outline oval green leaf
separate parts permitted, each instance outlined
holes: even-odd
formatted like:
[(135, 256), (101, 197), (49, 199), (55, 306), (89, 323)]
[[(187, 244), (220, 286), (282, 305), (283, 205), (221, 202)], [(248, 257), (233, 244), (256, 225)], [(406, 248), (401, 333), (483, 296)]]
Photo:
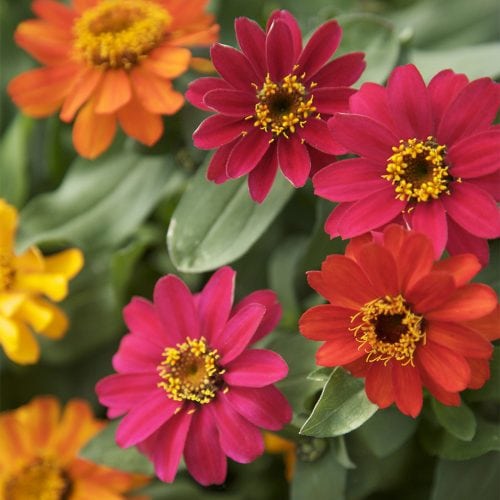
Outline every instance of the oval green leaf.
[(452, 435), (464, 441), (471, 441), (475, 435), (477, 424), (475, 416), (468, 406), (463, 403), (459, 407), (447, 406), (433, 399), (432, 402), (432, 407), (435, 415), (439, 423)]

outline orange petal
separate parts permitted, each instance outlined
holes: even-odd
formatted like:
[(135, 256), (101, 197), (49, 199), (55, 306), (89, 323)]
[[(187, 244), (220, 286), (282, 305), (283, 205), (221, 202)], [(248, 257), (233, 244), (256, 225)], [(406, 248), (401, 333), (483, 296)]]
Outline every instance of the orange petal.
[(116, 129), (116, 118), (114, 114), (106, 115), (97, 115), (94, 111), (93, 102), (89, 101), (78, 113), (73, 129), (73, 141), (75, 148), (80, 155), (86, 158), (92, 159), (97, 157), (109, 147), (115, 135)]
[(72, 4), (73, 4), (75, 10), (80, 14), (84, 12), (86, 10), (93, 7), (94, 6), (100, 1), (98, 0), (72, 0)]
[(60, 115), (61, 120), (67, 122), (71, 121), (78, 110), (91, 96), (103, 77), (103, 72), (91, 66), (78, 76), (73, 86), (69, 91), (62, 108)]
[(18, 469), (30, 461), (33, 455), (33, 449), (23, 426), (16, 417), (16, 411), (11, 411), (0, 414), (0, 470), (3, 475), (11, 471)]
[(217, 73), (213, 64), (210, 59), (199, 57), (191, 57), (190, 67), (199, 73), (208, 74), (213, 74)]
[(131, 87), (129, 79), (126, 72), (122, 69), (117, 69), (115, 70), (109, 70), (105, 71), (100, 87), (97, 90), (95, 101), (96, 102), (94, 111), (98, 114), (107, 114), (114, 113), (128, 102), (131, 98)]
[(79, 67), (78, 65), (64, 65), (66, 66), (49, 67), (36, 69), (25, 72), (13, 79), (9, 84), (7, 89), (9, 94), (17, 106), (19, 106), (25, 114), (34, 117), (44, 117), (49, 115), (56, 111), (62, 103), (69, 89), (77, 76)]
[(178, 76), (187, 71), (191, 57), (191, 52), (187, 49), (178, 47), (162, 46), (153, 51), (141, 62), (141, 66), (146, 70), (162, 78), (170, 79)]
[(188, 33), (177, 36), (170, 41), (170, 44), (174, 46), (209, 46), (216, 42), (217, 42), (219, 33), (219, 25), (214, 25), (209, 28), (196, 32), (192, 33)]
[(15, 208), (0, 198), (0, 248), (7, 249), (12, 249), (14, 245), (15, 232), (17, 227), (18, 216)]
[(134, 97), (129, 103), (118, 112), (118, 116), (119, 122), (126, 134), (149, 146), (153, 145), (161, 136), (163, 132), (163, 122), (160, 115), (152, 113), (143, 108)]
[(84, 261), (83, 253), (78, 248), (71, 248), (46, 257), (45, 258), (45, 268), (46, 272), (62, 275), (68, 279), (72, 278), (82, 269)]
[(69, 60), (72, 41), (72, 35), (70, 30), (65, 30), (41, 20), (31, 20), (20, 23), (14, 35), (15, 42), (37, 60), (42, 63), (51, 66), (63, 63)]
[(66, 463), (76, 456), (79, 450), (96, 434), (101, 430), (104, 424), (94, 418), (89, 404), (85, 401), (77, 399), (73, 399), (68, 402), (66, 406), (54, 440), (52, 448), (63, 463)]
[(70, 30), (73, 22), (75, 20), (76, 14), (72, 9), (61, 3), (53, 0), (34, 0), (31, 7), (34, 13), (41, 18), (51, 23), (56, 26)]
[(171, 82), (162, 80), (151, 73), (147, 72), (138, 66), (130, 73), (134, 90), (141, 104), (150, 112), (170, 115), (175, 113), (182, 107), (184, 100), (183, 95), (172, 89)]
[(4, 317), (0, 316), (0, 343), (3, 347), (8, 358), (19, 364), (31, 364), (38, 361), (40, 354), (39, 347), (32, 334), (28, 328), (20, 322), (11, 320)]

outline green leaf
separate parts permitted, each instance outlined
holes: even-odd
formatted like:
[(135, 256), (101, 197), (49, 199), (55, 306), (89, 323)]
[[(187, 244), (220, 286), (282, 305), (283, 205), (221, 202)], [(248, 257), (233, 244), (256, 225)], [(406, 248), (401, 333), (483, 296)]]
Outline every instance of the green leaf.
[(318, 437), (331, 437), (345, 434), (359, 427), (377, 411), (378, 407), (369, 401), (365, 393), (363, 380), (350, 376), (344, 369), (336, 368), (332, 373), (321, 394), (310, 416), (300, 430), (301, 434)]
[(73, 163), (62, 184), (56, 191), (37, 196), (22, 210), (18, 245), (22, 248), (41, 242), (71, 243), (81, 247), (84, 252), (107, 248), (116, 248), (132, 235), (153, 209), (161, 197), (178, 189), (183, 182), (184, 175), (175, 168), (172, 161), (162, 157), (147, 157), (127, 152), (119, 155), (108, 155), (95, 161), (78, 159)]
[(500, 488), (500, 477), (498, 473), (500, 469), (500, 453), (489, 453), (481, 457), (463, 462), (453, 462), (444, 460), (440, 460), (437, 466), (431, 500), (469, 500), (475, 498), (483, 500), (498, 500)]
[(417, 425), (416, 420), (401, 414), (396, 408), (392, 407), (386, 409), (382, 409), (377, 412), (363, 425), (359, 428), (356, 432), (375, 456), (382, 458), (391, 454), (400, 448), (415, 432)]
[(123, 449), (117, 446), (115, 439), (116, 430), (119, 422), (117, 421), (109, 424), (86, 445), (80, 453), (81, 457), (96, 463), (107, 466), (127, 472), (152, 475), (154, 472), (154, 468), (151, 462), (134, 447)]
[(18, 207), (24, 203), (28, 189), (28, 177), (27, 172), (28, 160), (29, 142), (33, 128), (33, 120), (22, 115), (18, 114), (7, 129), (0, 142), (0, 198), (4, 198), (10, 203)]
[(473, 413), (468, 406), (463, 403), (458, 407), (447, 406), (432, 398), (432, 407), (438, 421), (450, 434), (464, 441), (471, 441), (475, 434), (477, 425), (476, 419)]
[(367, 67), (356, 84), (358, 86), (365, 82), (383, 83), (389, 74), (397, 63), (400, 51), (400, 43), (398, 35), (393, 24), (385, 18), (369, 14), (345, 14), (338, 17), (338, 21), (343, 28), (343, 39), (337, 55), (357, 51), (365, 52)]
[(419, 69), (425, 79), (428, 81), (436, 74), (443, 69), (443, 61), (446, 61), (446, 67), (451, 69), (458, 73), (465, 73), (471, 80), (474, 79), (487, 76), (494, 78), (500, 76), (500, 70), (498, 62), (498, 55), (500, 52), (500, 41), (473, 46), (460, 47), (437, 50), (416, 50), (412, 52), (410, 59)]
[(330, 448), (319, 460), (312, 462), (297, 461), (296, 467), (291, 486), (291, 500), (302, 500), (310, 498), (316, 500), (340, 500), (344, 498), (345, 494), (346, 469), (340, 465), (336, 457), (336, 452), (334, 448)]
[(326, 367), (318, 367), (306, 376), (310, 380), (326, 383), (331, 375), (332, 373), (332, 368)]
[(422, 443), (428, 452), (433, 455), (437, 455), (444, 459), (455, 460), (466, 460), (480, 456), (491, 451), (500, 451), (500, 425), (490, 422), (478, 417), (477, 420), (477, 430), (472, 440), (466, 442), (457, 438), (440, 428), (432, 428), (426, 425), (421, 429), (420, 436)]
[(246, 177), (226, 182), (220, 185), (207, 181), (205, 177), (205, 168), (201, 168), (197, 173), (181, 199), (175, 211), (170, 224), (167, 237), (168, 250), (172, 261), (178, 270), (186, 272), (199, 272), (212, 270), (229, 263), (242, 256), (263, 233), (281, 210), (293, 192), (292, 186), (279, 174), (270, 193), (262, 204), (257, 204), (250, 198), (246, 182)]

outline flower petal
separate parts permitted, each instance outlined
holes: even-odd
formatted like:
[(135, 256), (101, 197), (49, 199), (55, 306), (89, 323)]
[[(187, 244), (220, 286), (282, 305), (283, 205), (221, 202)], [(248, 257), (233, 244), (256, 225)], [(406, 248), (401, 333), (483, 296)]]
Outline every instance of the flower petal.
[(95, 112), (99, 114), (107, 114), (116, 112), (120, 108), (127, 104), (130, 100), (132, 96), (132, 92), (129, 78), (127, 73), (122, 69), (107, 70), (104, 75), (95, 97)]
[(247, 58), (258, 76), (263, 79), (266, 73), (266, 64), (263, 55), (265, 52), (266, 36), (263, 30), (256, 22), (245, 17), (239, 17), (235, 19), (234, 25), (237, 41), (243, 53)]
[(312, 340), (330, 340), (338, 336), (344, 336), (349, 333), (349, 328), (352, 327), (351, 317), (355, 314), (355, 310), (333, 306), (329, 304), (322, 304), (306, 310), (299, 320), (299, 330), (302, 335)]
[(204, 97), (204, 103), (211, 109), (228, 116), (242, 117), (253, 116), (257, 99), (248, 93), (232, 89), (215, 89), (206, 93)]
[(132, 333), (146, 339), (157, 346), (162, 350), (171, 341), (164, 328), (157, 311), (153, 304), (147, 300), (140, 297), (133, 297), (129, 304), (124, 307), (123, 312), (124, 321)]
[(381, 408), (387, 408), (394, 402), (395, 398), (392, 375), (392, 363), (387, 366), (382, 363), (376, 362), (369, 365), (365, 383), (365, 388), (368, 398), (372, 403), (376, 404)]
[(295, 133), (288, 139), (279, 136), (277, 149), (279, 165), (281, 170), (286, 178), (296, 187), (302, 187), (308, 179), (311, 167), (311, 161), (307, 149)]
[(419, 414), (422, 408), (423, 398), (422, 384), (418, 369), (410, 365), (403, 366), (398, 362), (392, 362), (392, 373), (395, 401), (396, 405), (401, 412), (414, 418)]
[(230, 117), (222, 115), (213, 115), (204, 120), (193, 133), (193, 140), (195, 147), (202, 149), (212, 149), (231, 142), (253, 128), (253, 124), (240, 118)]
[(358, 80), (366, 66), (363, 52), (355, 52), (346, 54), (331, 61), (325, 65), (314, 75), (313, 79), (318, 88), (325, 87), (333, 87), (350, 86)]
[(237, 178), (246, 174), (254, 168), (262, 158), (270, 146), (269, 140), (270, 134), (266, 133), (258, 128), (253, 128), (236, 143), (229, 156), (226, 167), (227, 175), (232, 178)]
[(248, 185), (251, 198), (258, 203), (260, 203), (264, 201), (271, 189), (278, 169), (278, 162), (277, 149), (275, 146), (271, 145), (256, 166), (256, 167), (249, 172), (248, 181)]
[(316, 363), (320, 366), (328, 366), (328, 367), (345, 365), (365, 356), (367, 354), (360, 348), (360, 344), (356, 341), (351, 333), (346, 333), (345, 337), (338, 336), (333, 340), (329, 340), (319, 348), (316, 354)]
[(435, 263), (432, 270), (446, 272), (451, 274), (455, 281), (456, 287), (461, 287), (470, 281), (481, 269), (480, 263), (475, 255), (467, 254), (463, 254), (450, 257)]
[(293, 46), (293, 41), (292, 34), (287, 23), (279, 19), (275, 19), (272, 23), (267, 33), (265, 46), (266, 52), (267, 70), (272, 81), (277, 82), (281, 81), (284, 77), (292, 72), (295, 61), (293, 50), (283, 50)]
[(417, 313), (425, 313), (438, 307), (449, 298), (452, 293), (456, 290), (456, 285), (453, 277), (446, 273), (435, 271), (431, 271), (416, 282), (405, 292), (405, 299), (409, 301), (412, 305), (412, 309)]
[(166, 79), (172, 79), (181, 75), (187, 71), (191, 60), (191, 51), (182, 47), (174, 47), (167, 45), (163, 45), (153, 50), (142, 60), (140, 64), (147, 72), (152, 73), (161, 78)]
[(211, 112), (211, 108), (204, 103), (204, 98), (207, 93), (213, 90), (219, 89), (230, 89), (230, 86), (223, 79), (214, 77), (203, 77), (189, 83), (188, 89), (185, 94), (187, 101), (198, 108)]
[(290, 47), (294, 55), (294, 59), (297, 59), (302, 49), (302, 34), (298, 23), (294, 16), (290, 12), (286, 10), (282, 9), (283, 10), (276, 10), (272, 12), (268, 19), (266, 27), (266, 31), (269, 31), (273, 23), (274, 22), (279, 20), (284, 22), (288, 25), (290, 32), (292, 35), (293, 42)]
[(113, 356), (112, 361), (113, 367), (116, 371), (124, 373), (136, 372), (151, 372), (156, 374), (156, 368), (162, 360), (163, 346), (159, 346), (145, 335), (128, 334), (122, 338), (118, 352)]
[(418, 203), (411, 215), (411, 226), (414, 230), (427, 235), (431, 240), (433, 244), (435, 258), (439, 259), (445, 248), (448, 237), (448, 231), (446, 213), (440, 199), (429, 201), (425, 203)]
[(304, 127), (297, 130), (297, 132), (301, 138), (314, 148), (329, 154), (346, 154), (346, 149), (333, 138), (325, 121), (321, 119), (310, 117), (307, 121)]
[(460, 254), (469, 253), (476, 255), (482, 265), (485, 266), (488, 264), (489, 256), (489, 248), (487, 240), (483, 238), (480, 238), (469, 233), (451, 219), (448, 217), (448, 240), (446, 249), (451, 255), (455, 256)]
[(322, 87), (313, 91), (314, 98), (313, 102), (319, 113), (332, 115), (338, 112), (349, 112), (349, 98), (358, 91), (355, 89), (344, 87), (337, 87), (333, 88), (327, 87)]

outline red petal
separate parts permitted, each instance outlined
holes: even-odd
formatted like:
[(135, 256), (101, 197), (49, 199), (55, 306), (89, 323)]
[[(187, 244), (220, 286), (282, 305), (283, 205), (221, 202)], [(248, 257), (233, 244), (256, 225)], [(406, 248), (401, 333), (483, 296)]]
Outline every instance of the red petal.
[(198, 108), (209, 111), (212, 109), (204, 103), (204, 98), (207, 93), (213, 90), (219, 89), (229, 89), (230, 87), (223, 79), (212, 77), (203, 77), (189, 83), (188, 89), (185, 94), (187, 101)]
[(323, 87), (335, 87), (350, 86), (358, 80), (366, 66), (364, 59), (364, 53), (360, 52), (356, 52), (344, 55), (331, 61), (321, 68), (314, 76), (313, 80), (317, 84), (318, 88)]
[(423, 398), (422, 384), (418, 369), (410, 365), (403, 366), (398, 362), (392, 362), (392, 373), (395, 401), (396, 405), (401, 412), (414, 418), (419, 414), (422, 408)]
[(268, 72), (272, 81), (277, 82), (281, 81), (284, 77), (292, 72), (295, 61), (294, 52), (288, 49), (293, 45), (293, 40), (292, 35), (288, 26), (284, 21), (277, 19), (271, 25), (266, 37), (266, 56)]
[(487, 240), (483, 238), (480, 238), (469, 233), (450, 218), (448, 218), (448, 240), (446, 248), (451, 255), (455, 255), (467, 253), (471, 253), (477, 256), (482, 266), (487, 266), (489, 259), (489, 248)]
[(365, 390), (369, 400), (381, 408), (387, 408), (395, 401), (394, 389), (392, 379), (392, 363), (387, 366), (379, 362), (375, 362), (370, 364), (367, 364), (369, 367), (366, 375)]
[(426, 314), (430, 310), (435, 309), (445, 302), (456, 289), (456, 285), (453, 277), (446, 273), (435, 271), (431, 271), (416, 282), (405, 292), (405, 299), (411, 303), (413, 311), (417, 313)]
[(307, 121), (304, 127), (297, 130), (299, 136), (311, 146), (323, 152), (330, 154), (346, 154), (346, 149), (335, 140), (334, 140), (326, 122), (321, 119), (310, 117)]
[(140, 297), (133, 297), (129, 304), (127, 304), (123, 310), (124, 321), (132, 333), (146, 339), (161, 348), (165, 348), (165, 345), (169, 345), (169, 338), (164, 329), (156, 309), (152, 303), (147, 300)]
[(367, 276), (371, 283), (375, 292), (375, 296), (397, 295), (399, 291), (398, 276), (398, 271), (395, 259), (389, 251), (376, 243), (367, 243), (361, 248), (357, 254), (357, 261)]
[(162, 353), (164, 349), (164, 345), (160, 346), (143, 335), (128, 334), (122, 338), (118, 352), (113, 356), (112, 361), (113, 367), (116, 371), (124, 373), (141, 372), (151, 372), (156, 374), (156, 368), (160, 363), (162, 359)]
[(292, 35), (293, 41), (291, 48), (294, 55), (294, 59), (297, 59), (302, 49), (302, 34), (299, 26), (297, 21), (291, 13), (286, 10), (276, 10), (269, 16), (266, 27), (266, 31), (269, 31), (274, 21), (282, 21), (287, 24)]
[(246, 174), (256, 166), (269, 148), (269, 140), (270, 134), (266, 133), (258, 128), (253, 128), (236, 143), (229, 156), (226, 166), (227, 175), (232, 178), (237, 178)]
[[(158, 382), (158, 375), (155, 367), (148, 373), (119, 373), (110, 375), (100, 380), (96, 385), (95, 389), (101, 404), (107, 407), (115, 407), (115, 406), (129, 410), (135, 406), (141, 405), (144, 400), (148, 399), (155, 390)], [(179, 402), (176, 406), (180, 406)]]
[(204, 102), (209, 108), (228, 116), (242, 117), (253, 116), (255, 110), (256, 98), (248, 93), (237, 90), (229, 89), (216, 89), (208, 92), (204, 98)]
[(435, 263), (432, 270), (446, 272), (451, 274), (455, 281), (456, 287), (461, 287), (470, 281), (481, 269), (481, 265), (476, 256), (469, 254), (467, 254), (453, 256)]
[(249, 191), (252, 199), (258, 203), (260, 203), (264, 201), (272, 187), (278, 168), (278, 162), (277, 149), (275, 146), (271, 145), (254, 169), (249, 172), (248, 181)]
[(448, 234), (446, 212), (440, 200), (439, 199), (417, 204), (414, 211), (410, 213), (410, 226), (416, 231), (426, 234), (432, 241), (434, 248), (434, 254), (436, 259), (440, 258), (446, 246)]
[(352, 326), (351, 318), (356, 312), (355, 310), (332, 306), (333, 305), (325, 304), (313, 307), (309, 309), (303, 314), (299, 320), (299, 330), (302, 335), (312, 340), (331, 340), (338, 336), (352, 335), (349, 330)]
[(232, 150), (236, 142), (231, 142), (231, 143), (221, 146), (216, 150), (211, 159), (208, 167), (206, 176), (208, 180), (215, 182), (216, 184), (220, 184), (225, 182), (230, 179), (227, 175), (226, 169), (227, 161)]
[(477, 389), (481, 388), (490, 377), (490, 366), (488, 361), (480, 359), (467, 359), (471, 369), (471, 379), (467, 387), (471, 389)]
[(316, 363), (321, 366), (341, 366), (352, 362), (366, 355), (361, 346), (354, 338), (353, 334), (346, 334), (345, 338), (339, 337), (328, 341), (319, 348), (316, 354)]
[(257, 75), (263, 79), (266, 73), (266, 65), (263, 56), (265, 52), (266, 35), (259, 25), (256, 22), (245, 17), (239, 17), (234, 21), (235, 31), (239, 46), (250, 62), (254, 69)]
[(194, 145), (198, 148), (203, 149), (212, 149), (228, 143), (241, 136), (243, 132), (250, 130), (253, 126), (253, 124), (240, 118), (230, 117), (219, 115), (213, 115), (204, 120), (198, 127), (193, 134)]
[(281, 137), (278, 138), (278, 159), (280, 168), (286, 178), (296, 187), (302, 187), (306, 182), (309, 176), (311, 165), (310, 157), (306, 148), (298, 136), (294, 134), (288, 139)]
[(344, 87), (331, 88), (325, 87), (313, 90), (314, 99), (313, 102), (319, 113), (323, 115), (327, 114), (332, 115), (338, 112), (349, 112), (349, 98), (356, 93), (355, 89)]
[(456, 97), (459, 92), (468, 84), (468, 80), (466, 76), (462, 74), (456, 74), (451, 70), (447, 69), (440, 72), (433, 77), (428, 86), (428, 91), (432, 106), (435, 123), (440, 123), (444, 112), (449, 105)]

